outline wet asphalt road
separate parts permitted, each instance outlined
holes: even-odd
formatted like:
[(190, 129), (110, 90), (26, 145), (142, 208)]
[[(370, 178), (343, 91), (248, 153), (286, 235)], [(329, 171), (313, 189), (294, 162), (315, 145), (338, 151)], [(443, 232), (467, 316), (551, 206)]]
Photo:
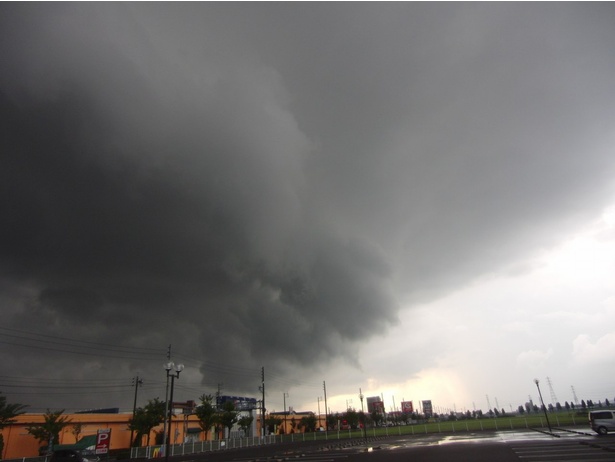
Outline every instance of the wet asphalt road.
[(506, 462), (579, 462), (583, 461), (604, 462), (615, 462), (615, 434), (600, 436), (581, 430), (570, 431), (556, 430), (554, 436), (535, 431), (516, 431), (444, 434), (434, 434), (418, 436), (390, 437), (367, 440), (340, 440), (325, 442), (292, 443), (280, 445), (266, 445), (252, 448), (228, 450), (170, 458), (169, 462), (263, 462), (286, 461), (309, 462), (397, 462), (414, 461), (449, 462), (453, 461), (470, 462), (485, 462), (489, 461)]

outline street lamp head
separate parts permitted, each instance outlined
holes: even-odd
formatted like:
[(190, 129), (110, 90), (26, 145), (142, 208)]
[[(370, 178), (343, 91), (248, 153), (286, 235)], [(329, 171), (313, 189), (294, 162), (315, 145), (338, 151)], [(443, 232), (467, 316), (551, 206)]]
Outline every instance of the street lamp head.
[(163, 367), (167, 372), (171, 371), (173, 368), (174, 367), (174, 363), (173, 362), (169, 362), (165, 364), (164, 363)]
[(175, 370), (178, 375), (180, 375), (179, 374), (182, 370), (183, 372), (184, 366), (183, 364), (179, 364), (175, 365)]
[(539, 384), (539, 380), (536, 378), (535, 377), (534, 382), (537, 386)]

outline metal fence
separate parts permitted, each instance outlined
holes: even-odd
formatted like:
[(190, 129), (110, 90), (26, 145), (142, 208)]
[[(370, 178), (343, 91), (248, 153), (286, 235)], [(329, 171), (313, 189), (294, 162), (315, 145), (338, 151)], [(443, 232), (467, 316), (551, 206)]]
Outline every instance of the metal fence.
[[(220, 440), (196, 441), (179, 444), (169, 445), (169, 456), (176, 456), (224, 450), (245, 448), (273, 444), (325, 440), (344, 439), (356, 437), (361, 437), (364, 433), (360, 430), (341, 431), (318, 432), (304, 433), (297, 433), (285, 435), (270, 435), (262, 437), (243, 437), (231, 438)], [(160, 445), (131, 449), (130, 458), (144, 458), (149, 459), (153, 458), (164, 457), (164, 448)]]
[[(175, 456), (223, 450), (244, 448), (279, 442), (279, 437), (273, 435), (264, 437), (253, 437), (233, 438), (221, 440), (196, 441), (179, 444), (168, 445), (169, 456)], [(144, 458), (148, 459), (162, 457), (164, 456), (164, 447), (160, 445), (152, 446), (131, 448), (130, 454), (130, 458)]]

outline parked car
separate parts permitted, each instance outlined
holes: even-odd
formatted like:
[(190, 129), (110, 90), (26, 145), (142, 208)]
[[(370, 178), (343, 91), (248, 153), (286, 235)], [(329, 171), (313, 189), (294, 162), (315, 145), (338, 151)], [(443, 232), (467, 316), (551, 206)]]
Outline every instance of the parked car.
[(80, 451), (72, 449), (61, 449), (53, 451), (50, 462), (99, 462), (99, 457), (94, 454), (85, 454)]
[(589, 420), (590, 426), (594, 431), (601, 435), (606, 435), (610, 431), (615, 431), (615, 412), (610, 410), (598, 410), (596, 411), (590, 411), (588, 417), (589, 415)]

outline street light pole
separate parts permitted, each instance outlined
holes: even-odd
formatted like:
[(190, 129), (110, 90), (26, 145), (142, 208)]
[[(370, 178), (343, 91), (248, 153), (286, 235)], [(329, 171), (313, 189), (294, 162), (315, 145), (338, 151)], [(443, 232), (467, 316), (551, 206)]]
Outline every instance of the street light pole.
[(363, 420), (362, 427), (363, 425), (363, 431), (365, 442), (367, 443), (366, 431), (365, 420), (366, 420), (365, 417), (363, 403), (364, 396), (362, 393), (361, 387), (360, 390), (359, 396), (361, 403), (361, 409)]
[(549, 430), (549, 432), (552, 432), (550, 424), (548, 417), (547, 410), (544, 404), (544, 403), (539, 385), (539, 381), (538, 379), (534, 379), (534, 381), (537, 387), (542, 406), (545, 416)]
[(172, 406), (173, 399), (174, 381), (175, 378), (179, 378), (180, 373), (184, 368), (184, 364), (179, 364), (175, 365), (172, 361), (164, 365), (167, 375), (167, 382), (170, 377), (171, 379), (170, 396), (169, 400), (166, 404), (165, 422), (163, 438), (163, 442), (165, 462), (168, 462), (168, 446), (170, 443), (170, 439), (172, 416), (173, 411)]

